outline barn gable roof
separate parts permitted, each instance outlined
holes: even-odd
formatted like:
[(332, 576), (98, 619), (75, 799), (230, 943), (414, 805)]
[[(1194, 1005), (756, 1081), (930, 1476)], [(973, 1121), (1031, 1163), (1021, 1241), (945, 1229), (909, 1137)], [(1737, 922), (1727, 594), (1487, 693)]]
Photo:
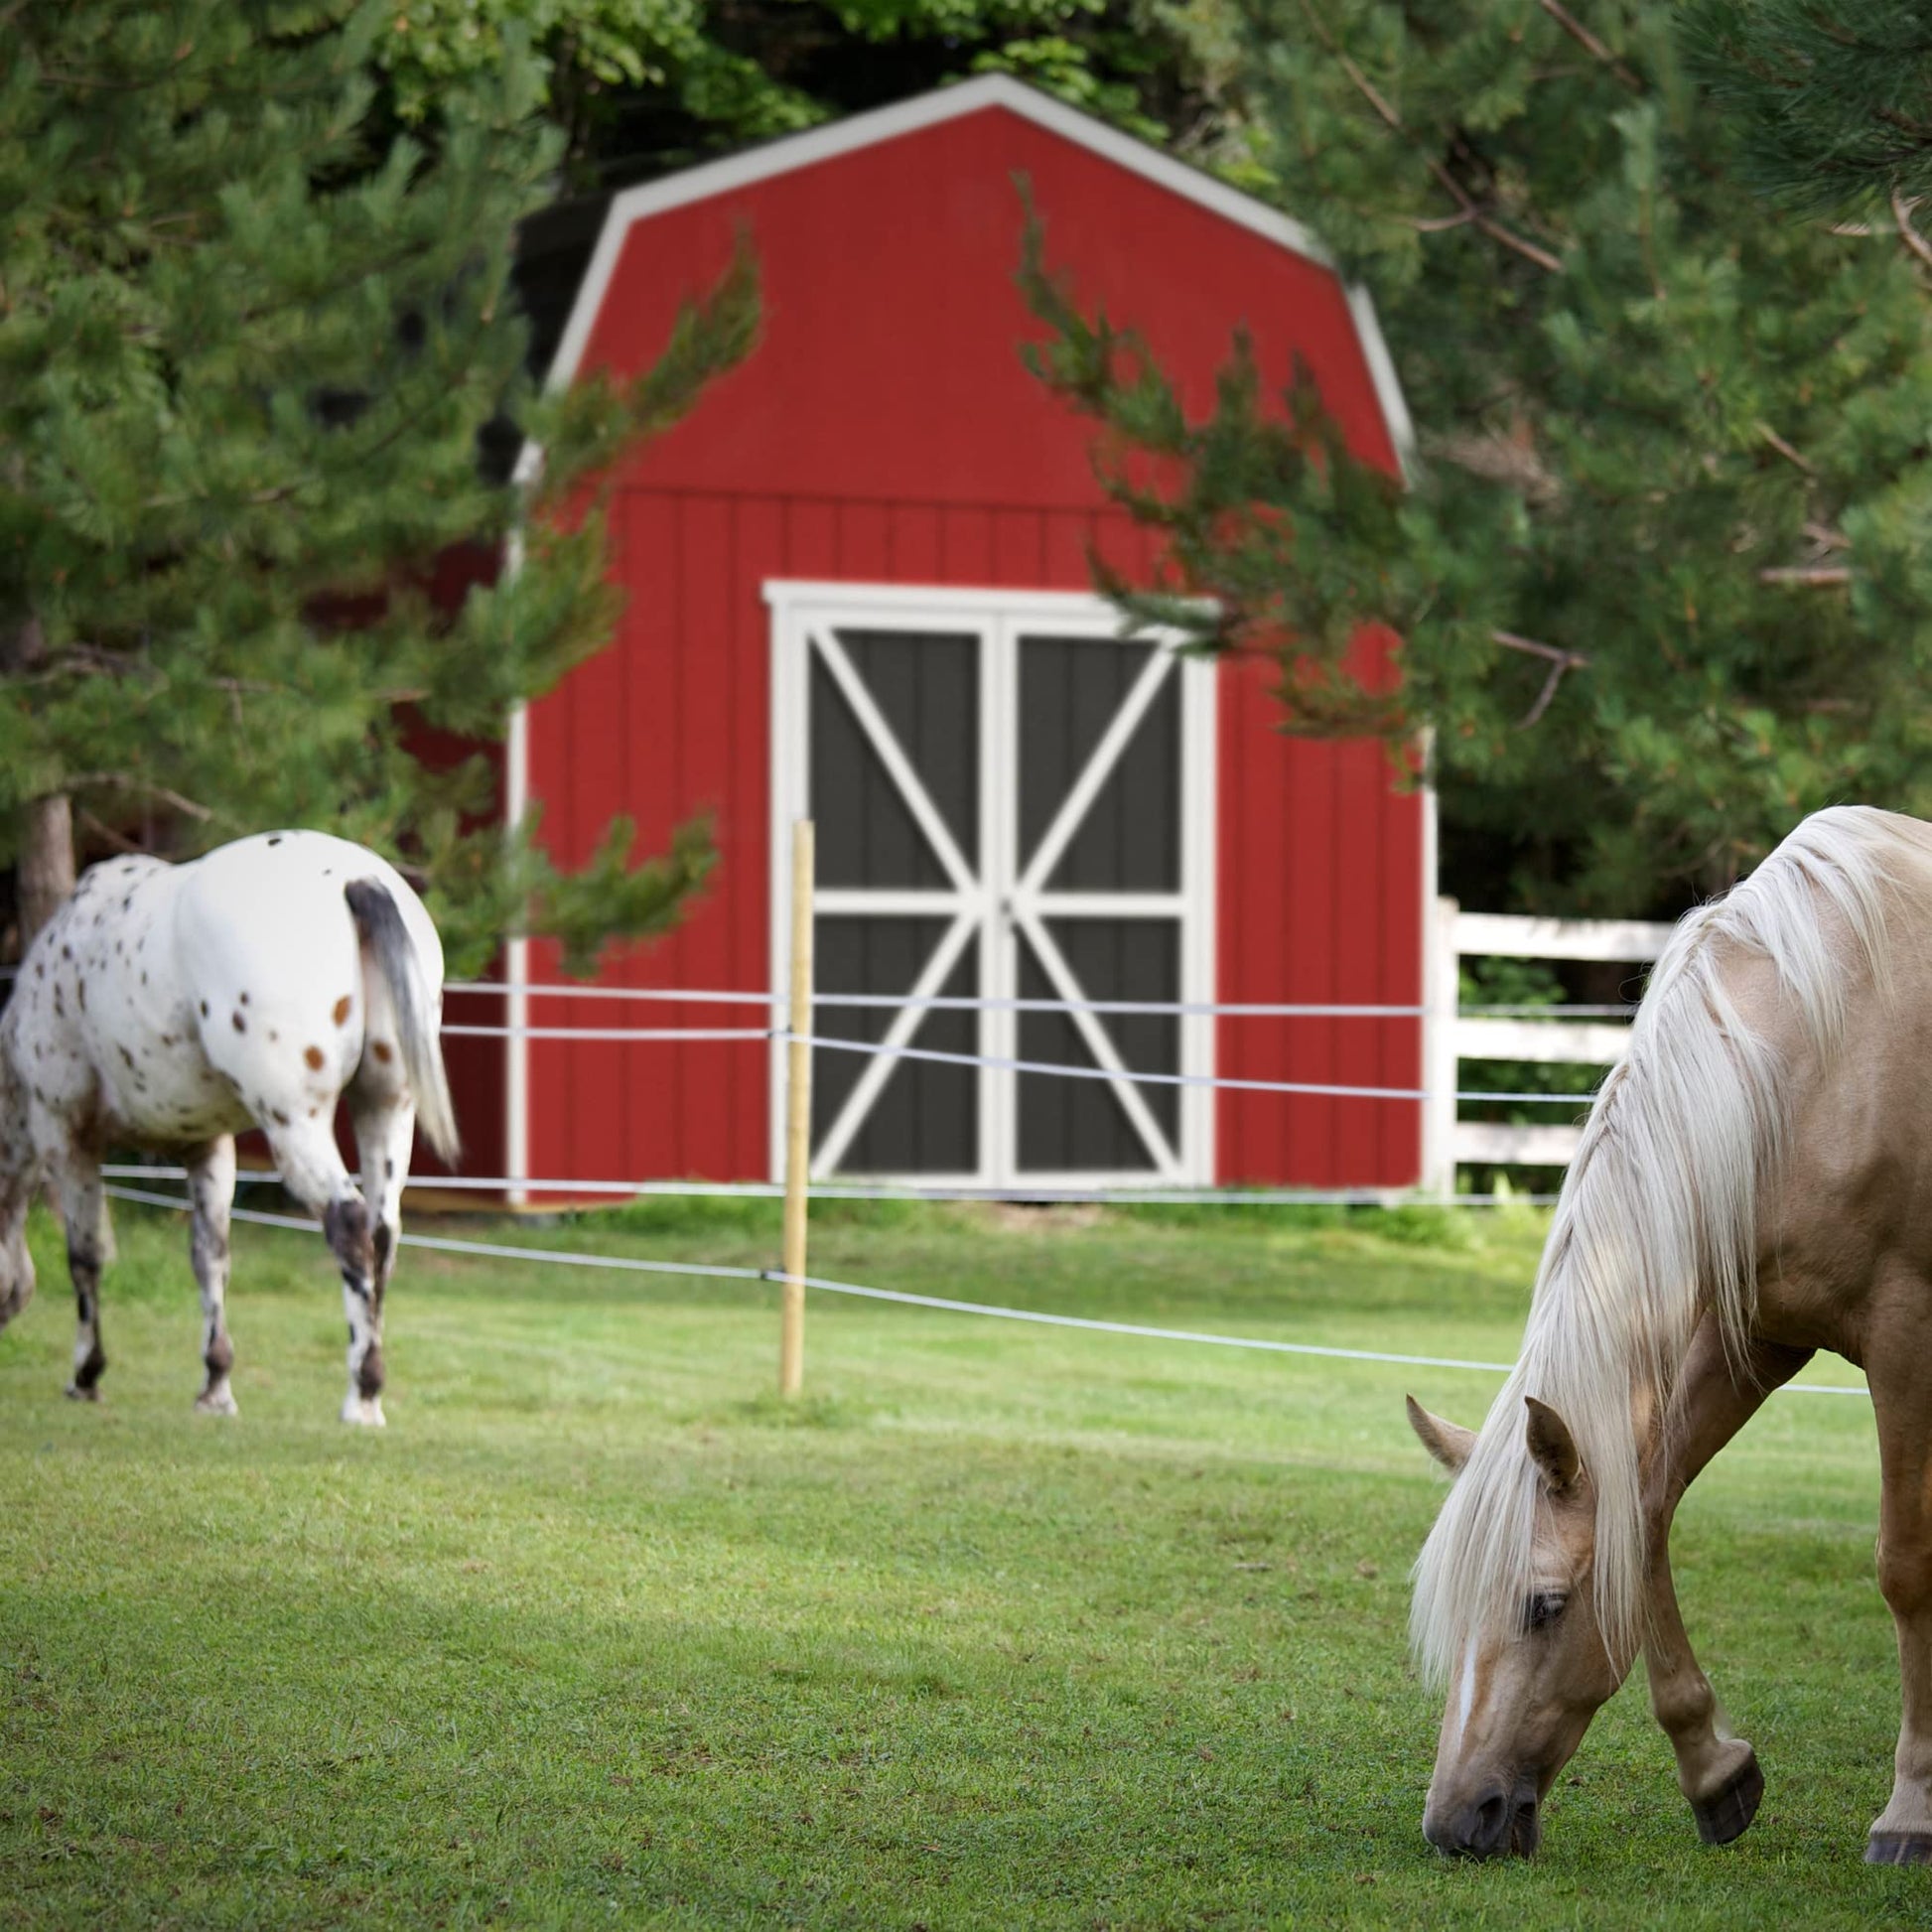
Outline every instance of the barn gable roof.
[[(979, 77), (767, 143), (621, 193), (612, 202), (547, 378), (550, 388), (564, 387), (575, 377), (632, 226), (654, 215), (988, 109), (1004, 109), (1340, 276), (1332, 257), (1306, 227), (1265, 204), (1161, 151), (1007, 75)], [(1414, 442), (1410, 416), (1367, 290), (1342, 280), (1346, 300), (1391, 442), (1406, 466)]]

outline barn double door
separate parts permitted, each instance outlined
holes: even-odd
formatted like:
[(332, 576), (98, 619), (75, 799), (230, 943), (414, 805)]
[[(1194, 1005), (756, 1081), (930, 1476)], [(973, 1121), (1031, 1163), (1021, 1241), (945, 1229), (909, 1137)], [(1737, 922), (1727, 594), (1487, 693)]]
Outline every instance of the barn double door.
[[(957, 1059), (820, 1050), (814, 1062), (813, 1173), (986, 1185), (1202, 1182), (1212, 1177), (1211, 1092), (1127, 1075), (1212, 1071), (1213, 1022), (1203, 1015), (1091, 1011), (1110, 1003), (1202, 1004), (1212, 999), (1213, 672), (1161, 637), (1121, 638), (1117, 613), (1092, 598), (773, 585), (773, 854), (792, 816), (808, 813), (817, 824), (816, 980), (820, 995), (865, 995), (879, 1005), (820, 1004), (818, 1033)], [(784, 984), (785, 868), (774, 863), (774, 984)], [(1071, 1078), (1023, 1070), (1019, 1062), (1073, 1065), (1097, 1077)], [(1070, 1002), (1072, 1012), (1035, 1010), (1028, 1002)], [(774, 1172), (780, 1106), (774, 1054)]]

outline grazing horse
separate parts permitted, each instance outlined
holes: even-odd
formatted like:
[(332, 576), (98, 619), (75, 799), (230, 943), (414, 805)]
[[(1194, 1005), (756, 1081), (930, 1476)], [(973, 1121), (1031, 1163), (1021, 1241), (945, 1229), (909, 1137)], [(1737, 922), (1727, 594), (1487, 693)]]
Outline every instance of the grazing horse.
[(1642, 1648), (1654, 1714), (1672, 1742), (1680, 1785), (1707, 1844), (1734, 1840), (1752, 1821), (1764, 1786), (1750, 1743), (1728, 1733), (1680, 1621), (1666, 1546), (1682, 1492), (1768, 1396), (1824, 1347), (1865, 1369), (1877, 1420), (1882, 1479), (1877, 1579), (1895, 1620), (1903, 1692), (1894, 1788), (1866, 1843), (1871, 1863), (1932, 1862), (1932, 1124), (1922, 1090), (1932, 1055), (1932, 825), (1874, 810), (1839, 808), (1810, 817), (1732, 894), (1686, 916), (1657, 964), (1622, 1060), (1598, 1093), (1556, 1208), (1518, 1362), (1478, 1435), (1409, 1407), (1412, 1427), (1455, 1477), (1417, 1566), (1411, 1629), (1421, 1661), (1448, 1693), (1423, 1832), (1440, 1851), (1484, 1856), (1536, 1849), (1539, 1803)]
[[(242, 839), (178, 868), (141, 856), (95, 866), (28, 949), (0, 1025), (0, 1327), (26, 1305), (35, 1284), (24, 1224), (38, 1182), (51, 1177), (58, 1187), (78, 1320), (69, 1397), (96, 1399), (104, 1366), (99, 1289), (108, 1240), (100, 1162), (116, 1143), (180, 1155), (192, 1181), (192, 1261), (202, 1296), (206, 1380), (197, 1409), (234, 1415), (226, 1310), (235, 1132), (254, 1123), (265, 1133), (287, 1188), (319, 1217), (343, 1275), (349, 1340), (344, 1422), (382, 1425), (382, 1313), (418, 1109), (431, 1145), (453, 1158), (457, 1137), (439, 1042), (443, 952), (422, 902), (389, 864), (363, 848), (324, 834), (295, 830)], [(347, 1098), (361, 1164), (359, 1191), (340, 1158), (333, 1123), (340, 1094)]]

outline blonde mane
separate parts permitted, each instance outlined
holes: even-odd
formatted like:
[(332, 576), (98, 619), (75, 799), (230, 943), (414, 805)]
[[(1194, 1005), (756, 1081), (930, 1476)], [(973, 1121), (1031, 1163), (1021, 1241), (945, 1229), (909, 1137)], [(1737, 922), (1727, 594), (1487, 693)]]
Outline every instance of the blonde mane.
[(1504, 1629), (1532, 1588), (1532, 1542), (1539, 1482), (1525, 1446), (1525, 1396), (1549, 1402), (1569, 1424), (1595, 1491), (1594, 1609), (1611, 1654), (1628, 1658), (1640, 1641), (1645, 1555), (1634, 1411), (1662, 1416), (1700, 1314), (1714, 1308), (1732, 1353), (1741, 1349), (1754, 1311), (1759, 1189), (1773, 1182), (1784, 1156), (1792, 1083), (1783, 1056), (1737, 1010), (1737, 968), (1766, 959), (1811, 1055), (1829, 1060), (1843, 1035), (1851, 947), (1869, 982), (1883, 987), (1885, 855), (1898, 841), (1885, 813), (1838, 807), (1809, 817), (1734, 892), (1685, 916), (1658, 962), (1634, 1024), (1628, 1052), (1597, 1093), (1561, 1194), (1536, 1281), (1522, 1351), (1417, 1562), (1411, 1640), (1428, 1675), (1440, 1682), (1476, 1633)]

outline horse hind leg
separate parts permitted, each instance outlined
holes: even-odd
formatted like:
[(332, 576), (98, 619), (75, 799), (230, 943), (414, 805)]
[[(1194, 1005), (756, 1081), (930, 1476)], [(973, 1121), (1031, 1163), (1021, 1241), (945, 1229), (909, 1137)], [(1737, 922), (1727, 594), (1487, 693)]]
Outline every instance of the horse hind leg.
[(341, 1415), (344, 1422), (380, 1428), (385, 1423), (380, 1398), (383, 1385), (375, 1222), (342, 1161), (325, 1113), (289, 1126), (271, 1125), (265, 1129), (285, 1184), (308, 1209), (320, 1215), (326, 1239), (342, 1274), (346, 1324), (348, 1388)]
[(374, 1256), (373, 1309), (379, 1350), (387, 1288), (393, 1274), (400, 1231), (400, 1199), (407, 1181), (414, 1135), (415, 1108), (407, 1098), (385, 1095), (371, 1096), (358, 1085), (349, 1094), (360, 1167), (360, 1187), (371, 1214), (371, 1242)]
[(71, 1377), (66, 1392), (70, 1399), (96, 1401), (107, 1360), (102, 1343), (100, 1291), (105, 1259), (105, 1199), (98, 1163), (90, 1155), (71, 1149), (59, 1167), (57, 1180), (65, 1228), (69, 1275), (75, 1296), (76, 1328)]
[(381, 1271), (378, 1259), (377, 1227), (364, 1200), (352, 1190), (330, 1205), (324, 1215), (325, 1234), (342, 1270), (348, 1340), (346, 1358), (348, 1386), (341, 1416), (344, 1423), (380, 1428), (386, 1424), (380, 1397), (386, 1379), (381, 1349)]
[(27, 1242), (26, 1225), (30, 1191), (24, 1183), (17, 1186), (11, 1202), (4, 1197), (8, 1179), (0, 1175), (0, 1330), (23, 1312), (35, 1295), (36, 1277), (32, 1254)]
[(238, 1410), (229, 1382), (235, 1356), (225, 1320), (225, 1298), (230, 1272), (230, 1215), (235, 1179), (235, 1152), (232, 1137), (221, 1136), (191, 1159), (189, 1173), (193, 1209), (190, 1253), (202, 1300), (206, 1385), (194, 1404), (199, 1413), (233, 1416)]

